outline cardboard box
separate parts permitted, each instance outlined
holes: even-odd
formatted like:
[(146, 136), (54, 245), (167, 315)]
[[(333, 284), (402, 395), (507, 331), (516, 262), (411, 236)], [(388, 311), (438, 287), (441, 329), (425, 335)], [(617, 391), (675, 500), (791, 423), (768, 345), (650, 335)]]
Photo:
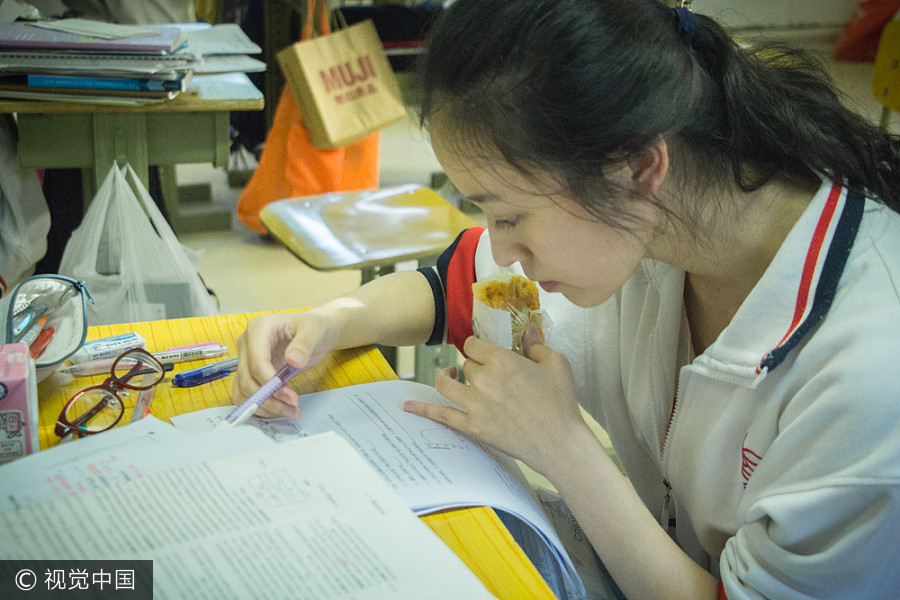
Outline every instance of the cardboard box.
[(29, 353), (27, 344), (21, 343), (14, 343), (0, 346), (0, 464), (6, 463), (39, 450), (37, 390), (35, 364)]

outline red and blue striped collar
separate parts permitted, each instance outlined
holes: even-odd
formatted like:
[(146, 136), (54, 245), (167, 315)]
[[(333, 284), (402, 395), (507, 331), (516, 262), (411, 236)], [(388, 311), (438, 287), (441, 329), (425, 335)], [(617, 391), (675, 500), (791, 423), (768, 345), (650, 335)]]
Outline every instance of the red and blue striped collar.
[(805, 259), (791, 323), (779, 343), (765, 355), (757, 367), (757, 373), (764, 373), (775, 369), (812, 329), (824, 318), (831, 306), (861, 222), (865, 201), (864, 195), (859, 189), (843, 187), (835, 183), (831, 188), (813, 234)]

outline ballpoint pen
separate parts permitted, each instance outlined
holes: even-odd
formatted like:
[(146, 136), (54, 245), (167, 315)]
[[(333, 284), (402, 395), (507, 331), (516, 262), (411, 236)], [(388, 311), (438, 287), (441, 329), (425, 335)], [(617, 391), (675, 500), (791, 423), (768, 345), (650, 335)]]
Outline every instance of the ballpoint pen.
[(141, 419), (150, 414), (150, 407), (156, 386), (154, 386), (147, 389), (141, 390), (132, 413), (131, 424)]
[(232, 373), (236, 369), (238, 362), (238, 357), (233, 357), (212, 364), (188, 370), (183, 371), (175, 375), (172, 381), (172, 385), (176, 387), (192, 387), (213, 381), (224, 377)]
[[(74, 377), (92, 376), (102, 374), (109, 375), (115, 359), (105, 359), (103, 360), (91, 361), (87, 363), (80, 363), (64, 367), (58, 370), (59, 373), (68, 374)], [(168, 362), (161, 363), (166, 372), (171, 371), (174, 367), (174, 363)]]
[(151, 352), (152, 355), (162, 362), (172, 362), (177, 363), (216, 357), (221, 356), (227, 352), (227, 347), (216, 344), (215, 346), (203, 345), (195, 347), (176, 349), (159, 352)]
[(223, 353), (227, 350), (227, 346), (223, 346), (217, 342), (202, 342), (200, 343), (171, 347), (165, 350), (168, 351), (175, 351), (200, 348), (208, 350), (217, 350)]
[(289, 380), (299, 373), (300, 369), (286, 363), (276, 374), (275, 376), (262, 386), (235, 409), (222, 421), (216, 427), (216, 429), (222, 429), (237, 426), (245, 421), (270, 397)]
[[(149, 353), (162, 363), (176, 363), (216, 357), (227, 351), (227, 347), (221, 346), (215, 348), (196, 348), (180, 350), (173, 350)], [(78, 376), (93, 375), (108, 372), (113, 362), (112, 357), (84, 362), (78, 362), (70, 366), (62, 368), (59, 372)]]

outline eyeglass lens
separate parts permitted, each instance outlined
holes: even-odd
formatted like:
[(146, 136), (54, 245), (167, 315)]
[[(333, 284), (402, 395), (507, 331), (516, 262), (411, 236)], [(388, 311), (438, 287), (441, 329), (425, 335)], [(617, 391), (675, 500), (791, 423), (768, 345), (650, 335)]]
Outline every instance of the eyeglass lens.
[[(141, 350), (126, 352), (113, 363), (111, 375), (103, 384), (86, 389), (74, 397), (65, 410), (64, 418), (72, 428), (88, 433), (98, 433), (116, 425), (125, 411), (120, 395), (125, 398), (131, 394), (126, 390), (149, 390), (163, 380), (165, 372), (161, 364), (152, 356)], [(65, 435), (68, 428), (58, 423), (57, 428), (57, 435)]]
[(161, 364), (152, 357), (141, 353), (123, 355), (113, 364), (112, 374), (116, 381), (117, 386), (139, 390), (147, 389), (156, 385), (164, 378), (165, 372)]
[(117, 396), (109, 391), (101, 388), (90, 388), (73, 399), (66, 411), (66, 419), (73, 427), (92, 433), (106, 430), (115, 425), (121, 416), (124, 409), (121, 402)]

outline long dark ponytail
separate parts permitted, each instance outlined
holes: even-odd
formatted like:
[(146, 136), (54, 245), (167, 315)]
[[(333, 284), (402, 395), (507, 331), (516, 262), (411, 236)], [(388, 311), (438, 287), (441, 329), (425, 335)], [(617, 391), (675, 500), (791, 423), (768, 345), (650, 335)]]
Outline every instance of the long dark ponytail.
[(841, 98), (824, 66), (809, 54), (780, 42), (741, 47), (711, 19), (698, 15), (698, 27), (693, 49), (698, 62), (721, 82), (725, 119), (722, 130), (726, 140), (726, 150), (736, 184), (743, 190), (755, 189), (778, 174), (800, 175), (807, 171), (845, 178), (852, 185), (863, 187), (895, 210), (900, 206), (897, 196), (900, 184), (900, 156), (896, 137), (883, 132), (872, 123), (843, 105)]
[(536, 168), (557, 173), (562, 186), (601, 220), (622, 225), (621, 215), (607, 203), (612, 186), (603, 176), (604, 168), (643, 150), (662, 136), (672, 148), (672, 169), (689, 185), (751, 191), (777, 176), (808, 179), (820, 174), (844, 178), (852, 185), (861, 186), (897, 211), (899, 182), (897, 140), (844, 106), (824, 68), (808, 55), (780, 44), (744, 48), (712, 19), (698, 15), (691, 40), (680, 34), (676, 11), (654, 0), (458, 0), (445, 10), (431, 31), (420, 73), (423, 90), (422, 120), (451, 128), (469, 153), (485, 143), (527, 174)]

